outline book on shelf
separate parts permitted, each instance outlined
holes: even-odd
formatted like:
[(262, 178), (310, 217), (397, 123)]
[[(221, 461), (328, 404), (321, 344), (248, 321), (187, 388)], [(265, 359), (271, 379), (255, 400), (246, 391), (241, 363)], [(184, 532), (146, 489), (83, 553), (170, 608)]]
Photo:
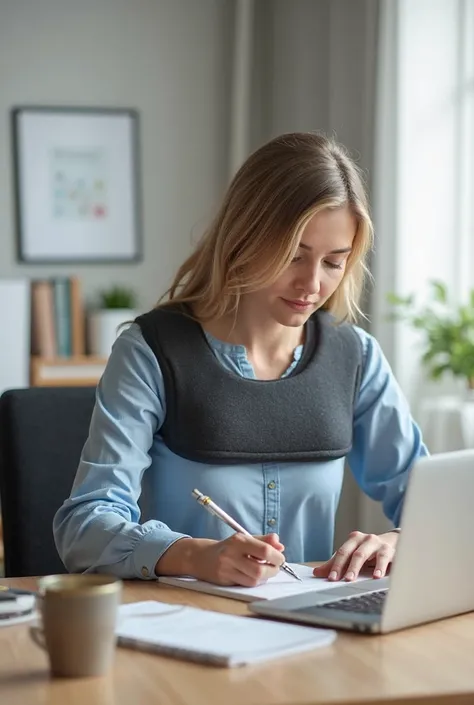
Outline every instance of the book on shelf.
[(84, 355), (79, 355), (68, 357), (53, 357), (31, 356), (31, 367), (30, 382), (32, 386), (95, 386), (98, 382), (104, 371), (107, 362), (106, 358)]
[(85, 317), (82, 299), (80, 281), (78, 277), (58, 277), (33, 281), (31, 295), (31, 332), (32, 354), (47, 358), (77, 356), (84, 355), (85, 349), (84, 317)]
[(105, 368), (107, 358), (85, 355), (85, 315), (79, 278), (75, 276), (59, 276), (46, 279), (33, 280), (31, 286), (31, 339), (30, 382), (31, 386), (93, 386), (97, 384)]

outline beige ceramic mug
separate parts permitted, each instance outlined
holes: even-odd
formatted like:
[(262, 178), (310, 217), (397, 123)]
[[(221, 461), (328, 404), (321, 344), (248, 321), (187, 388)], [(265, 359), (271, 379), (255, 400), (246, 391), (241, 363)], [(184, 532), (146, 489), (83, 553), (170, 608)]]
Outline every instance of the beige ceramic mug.
[(56, 676), (75, 677), (103, 675), (108, 671), (113, 661), (116, 640), (115, 633), (118, 606), (120, 602), (122, 585), (120, 580), (107, 575), (91, 574), (80, 575), (65, 574), (45, 576), (39, 579), (38, 606), (42, 621), (42, 627), (31, 627), (30, 633), (35, 643), (45, 649), (48, 653), (52, 675)]

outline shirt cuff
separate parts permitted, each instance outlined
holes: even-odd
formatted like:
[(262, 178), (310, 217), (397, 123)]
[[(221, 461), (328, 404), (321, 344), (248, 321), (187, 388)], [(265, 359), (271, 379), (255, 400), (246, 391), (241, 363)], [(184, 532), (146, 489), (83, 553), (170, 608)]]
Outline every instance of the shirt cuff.
[(162, 536), (164, 532), (151, 530), (143, 535), (140, 541), (134, 551), (133, 558), (136, 577), (143, 579), (156, 580), (157, 576), (155, 572), (156, 563), (170, 546), (181, 538), (189, 538), (189, 535), (174, 532), (170, 531), (166, 531), (166, 538)]

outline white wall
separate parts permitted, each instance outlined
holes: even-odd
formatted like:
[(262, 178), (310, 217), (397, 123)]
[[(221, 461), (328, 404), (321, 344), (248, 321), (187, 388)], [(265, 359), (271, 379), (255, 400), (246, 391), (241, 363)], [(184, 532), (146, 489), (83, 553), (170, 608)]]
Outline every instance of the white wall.
[[(198, 232), (220, 196), (226, 182), (229, 57), (232, 3), (227, 0), (113, 0), (0, 0), (0, 277), (39, 276), (76, 272), (80, 275), (89, 298), (105, 285), (120, 282), (134, 287), (139, 294), (142, 308), (150, 307), (169, 284), (171, 275), (189, 248), (193, 227)], [(9, 111), (13, 106), (24, 104), (50, 105), (123, 106), (137, 108), (141, 115), (141, 147), (143, 198), (144, 258), (142, 263), (125, 265), (33, 266), (15, 262), (15, 248)]]

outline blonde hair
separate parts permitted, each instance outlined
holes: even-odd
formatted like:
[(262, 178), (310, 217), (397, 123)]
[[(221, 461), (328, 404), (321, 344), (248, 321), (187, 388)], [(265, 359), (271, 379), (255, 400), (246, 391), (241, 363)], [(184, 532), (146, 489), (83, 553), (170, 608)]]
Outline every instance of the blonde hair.
[(289, 265), (297, 250), (305, 225), (312, 216), (327, 208), (349, 207), (357, 220), (357, 230), (343, 279), (337, 289), (324, 305), (338, 320), (355, 320), (361, 312), (359, 302), (367, 270), (366, 259), (372, 245), (373, 232), (363, 180), (359, 170), (340, 144), (322, 135), (311, 133), (289, 133), (277, 137), (256, 150), (239, 169), (232, 181), (214, 220), (194, 251), (180, 267), (170, 288), (158, 305), (190, 304), (202, 321), (216, 319), (229, 314), (236, 314), (241, 296), (272, 284)]

